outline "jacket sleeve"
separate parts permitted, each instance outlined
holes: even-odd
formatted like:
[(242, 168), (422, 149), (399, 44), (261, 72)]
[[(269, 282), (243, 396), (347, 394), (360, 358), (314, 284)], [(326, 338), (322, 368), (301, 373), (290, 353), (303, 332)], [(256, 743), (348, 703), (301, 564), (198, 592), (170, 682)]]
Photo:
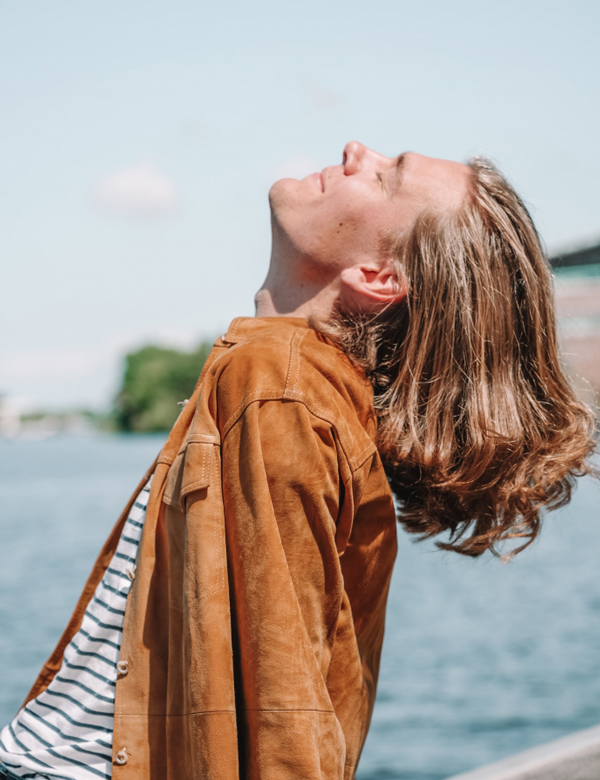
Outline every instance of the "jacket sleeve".
[(328, 694), (326, 679), (343, 593), (343, 583), (335, 539), (341, 492), (337, 444), (331, 425), (314, 416), (300, 402), (275, 400), (251, 403), (223, 440), (223, 487), (231, 599), (238, 731), (240, 754), (240, 776), (252, 780), (336, 780), (344, 778), (345, 739)]

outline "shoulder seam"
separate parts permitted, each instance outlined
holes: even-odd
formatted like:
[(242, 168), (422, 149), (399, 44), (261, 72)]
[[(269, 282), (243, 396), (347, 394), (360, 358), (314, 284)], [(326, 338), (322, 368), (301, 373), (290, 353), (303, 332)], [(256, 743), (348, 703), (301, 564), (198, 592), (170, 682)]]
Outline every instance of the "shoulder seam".
[(369, 440), (368, 444), (354, 457), (350, 457), (345, 435), (341, 433), (346, 426), (337, 423), (336, 416), (307, 398), (305, 393), (298, 388), (301, 364), (300, 348), (305, 337), (311, 331), (299, 327), (294, 329), (289, 340), (289, 359), (283, 389), (265, 388), (246, 395), (241, 403), (230, 415), (224, 425), (222, 439), (225, 439), (230, 431), (236, 424), (250, 405), (259, 401), (293, 401), (302, 404), (310, 414), (330, 424), (333, 428), (351, 473), (355, 473), (378, 448), (365, 431), (365, 435)]
[(279, 391), (259, 391), (247, 397), (231, 416), (225, 425), (221, 443), (223, 443), (228, 434), (239, 421), (249, 406), (260, 401), (283, 401), (299, 403), (313, 416), (330, 424), (336, 433), (336, 437), (344, 454), (347, 463), (352, 473), (356, 472), (377, 449), (375, 443), (371, 442), (359, 453), (353, 457), (350, 457), (345, 443), (340, 435), (340, 428), (332, 418), (322, 409), (317, 407), (313, 408), (303, 399), (297, 395), (293, 398), (287, 398)]
[[(290, 351), (288, 368), (288, 372), (286, 378), (284, 392), (284, 397), (294, 399), (296, 388), (298, 382), (300, 369), (300, 346), (307, 332), (306, 330), (297, 328), (293, 334), (290, 343)], [(293, 386), (289, 391), (289, 385), (292, 378), (293, 364), (295, 358), (295, 374), (293, 378)]]

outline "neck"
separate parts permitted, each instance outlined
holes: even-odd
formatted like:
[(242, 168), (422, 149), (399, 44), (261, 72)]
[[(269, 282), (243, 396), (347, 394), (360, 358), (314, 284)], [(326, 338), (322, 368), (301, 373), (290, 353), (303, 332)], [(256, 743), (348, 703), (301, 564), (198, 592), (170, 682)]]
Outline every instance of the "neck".
[(319, 321), (328, 321), (332, 316), (340, 291), (339, 279), (321, 279), (313, 275), (309, 278), (300, 272), (307, 265), (298, 258), (290, 257), (288, 253), (282, 254), (282, 249), (274, 242), (268, 275), (263, 285), (255, 297), (256, 317), (276, 317), (280, 316), (308, 318), (313, 318)]
[(256, 317), (276, 317), (281, 316), (292, 317), (313, 318), (319, 321), (326, 321), (330, 319), (333, 313), (338, 296), (336, 291), (330, 287), (322, 289), (306, 296), (301, 295), (302, 290), (289, 290), (288, 288), (271, 285), (266, 282), (255, 296)]

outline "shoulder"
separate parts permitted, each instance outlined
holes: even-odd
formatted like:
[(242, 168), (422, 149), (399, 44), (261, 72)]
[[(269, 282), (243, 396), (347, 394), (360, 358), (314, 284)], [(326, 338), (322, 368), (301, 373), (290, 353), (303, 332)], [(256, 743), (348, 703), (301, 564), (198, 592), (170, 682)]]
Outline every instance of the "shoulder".
[(262, 401), (295, 401), (303, 404), (312, 414), (325, 420), (338, 430), (343, 430), (343, 438), (349, 440), (366, 438), (371, 442), (375, 435), (372, 388), (367, 378), (353, 365), (342, 351), (321, 334), (309, 327), (285, 326), (278, 325), (272, 329), (262, 330), (230, 348), (215, 365), (215, 387), (220, 425), (224, 434), (241, 416), (249, 404)]

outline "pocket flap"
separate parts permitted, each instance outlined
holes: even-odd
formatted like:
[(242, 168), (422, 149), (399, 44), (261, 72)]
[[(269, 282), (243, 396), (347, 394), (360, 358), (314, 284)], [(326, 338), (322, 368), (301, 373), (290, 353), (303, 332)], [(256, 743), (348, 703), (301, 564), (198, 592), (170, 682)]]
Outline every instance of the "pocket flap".
[(184, 449), (179, 452), (168, 473), (163, 498), (164, 502), (183, 511), (183, 502), (186, 496), (193, 491), (208, 488), (210, 484), (215, 455), (214, 449), (218, 442), (217, 437), (206, 434), (192, 434), (187, 441)]

